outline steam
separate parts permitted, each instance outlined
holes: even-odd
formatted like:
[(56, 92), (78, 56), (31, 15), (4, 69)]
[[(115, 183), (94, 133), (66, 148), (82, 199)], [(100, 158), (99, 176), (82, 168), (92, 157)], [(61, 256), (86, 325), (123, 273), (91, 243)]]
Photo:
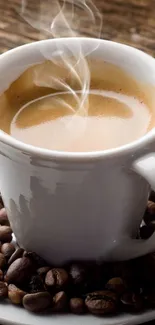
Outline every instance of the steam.
[[(74, 110), (75, 115), (86, 116), (88, 115), (88, 108), (89, 106), (88, 95), (90, 87), (90, 71), (86, 56), (91, 53), (83, 53), (80, 41), (77, 41), (74, 47), (72, 48), (65, 42), (62, 46), (57, 38), (66, 37), (72, 37), (83, 36), (85, 33), (85, 26), (83, 31), (81, 31), (81, 26), (87, 25), (87, 30), (90, 30), (92, 36), (99, 38), (100, 36), (102, 25), (102, 17), (98, 10), (91, 0), (64, 0), (60, 1), (54, 0), (38, 0), (38, 4), (36, 10), (31, 10), (32, 0), (22, 0), (22, 4), (20, 10), (20, 14), (32, 27), (49, 34), (49, 36), (56, 39), (57, 51), (56, 55), (52, 55), (51, 53), (47, 53), (46, 49), (42, 49), (45, 59), (50, 60), (58, 67), (65, 67), (67, 70), (71, 80), (74, 80), (80, 91), (76, 92), (74, 88), (68, 82), (56, 75), (54, 76), (51, 75), (48, 79), (43, 77), (43, 71), (36, 71), (34, 78), (34, 81), (37, 86), (49, 87), (56, 90), (71, 93), (76, 103), (76, 107)], [(61, 101), (65, 106), (70, 104), (63, 102), (61, 98)], [(96, 49), (92, 47), (91, 52), (92, 52)], [(72, 107), (69, 108), (73, 111)]]

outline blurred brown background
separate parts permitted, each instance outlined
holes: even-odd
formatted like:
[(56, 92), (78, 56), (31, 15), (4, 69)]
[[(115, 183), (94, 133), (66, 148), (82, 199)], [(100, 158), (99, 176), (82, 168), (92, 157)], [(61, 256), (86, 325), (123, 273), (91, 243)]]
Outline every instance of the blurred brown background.
[[(103, 38), (126, 43), (139, 48), (155, 56), (155, 0), (94, 0), (94, 2), (103, 15), (103, 25), (101, 38)], [(0, 0), (0, 53), (19, 45), (38, 40), (50, 37), (48, 33), (38, 31), (31, 27), (20, 17), (19, 13), (21, 2), (21, 0)], [(40, 0), (26, 0), (29, 1), (30, 12), (35, 13)], [(89, 36), (91, 27), (83, 22), (85, 34)], [(49, 9), (47, 4), (46, 9), (49, 13), (52, 9), (52, 0), (48, 1)]]

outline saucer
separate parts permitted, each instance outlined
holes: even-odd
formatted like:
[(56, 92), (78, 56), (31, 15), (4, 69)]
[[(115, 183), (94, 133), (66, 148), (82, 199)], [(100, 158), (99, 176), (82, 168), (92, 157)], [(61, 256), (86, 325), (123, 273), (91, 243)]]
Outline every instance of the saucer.
[(44, 314), (38, 315), (29, 313), (21, 307), (17, 307), (13, 305), (9, 303), (0, 303), (0, 324), (3, 325), (132, 325), (144, 323), (155, 319), (155, 310), (149, 310), (135, 315), (126, 313), (110, 317), (97, 317), (90, 315), (77, 316), (75, 315), (58, 315)]

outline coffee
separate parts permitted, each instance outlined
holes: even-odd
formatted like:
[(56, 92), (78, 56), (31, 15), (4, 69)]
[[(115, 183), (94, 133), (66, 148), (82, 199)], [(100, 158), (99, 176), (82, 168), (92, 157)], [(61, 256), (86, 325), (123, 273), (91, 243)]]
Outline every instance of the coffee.
[(75, 80), (66, 74), (65, 68), (55, 66), (51, 61), (46, 61), (41, 64), (32, 67), (25, 71), (0, 97), (0, 128), (14, 137), (19, 140), (32, 145), (53, 150), (84, 152), (102, 150), (118, 147), (131, 142), (141, 137), (149, 131), (155, 125), (155, 113), (153, 109), (154, 104), (151, 86), (143, 85), (132, 78), (121, 69), (111, 64), (93, 60), (89, 62), (91, 74), (90, 90), (88, 94), (88, 99), (87, 112), (84, 114), (79, 114), (75, 98), (71, 93), (62, 91), (62, 89), (53, 89), (49, 82), (51, 76), (55, 75), (64, 80), (73, 87), (79, 97), (80, 93), (79, 87)]

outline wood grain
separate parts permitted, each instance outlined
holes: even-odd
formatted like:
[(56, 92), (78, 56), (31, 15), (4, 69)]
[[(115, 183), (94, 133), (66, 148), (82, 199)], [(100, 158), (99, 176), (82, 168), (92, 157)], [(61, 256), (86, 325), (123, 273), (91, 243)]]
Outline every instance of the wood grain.
[[(103, 38), (126, 43), (141, 49), (155, 56), (155, 0), (94, 0), (94, 2), (99, 9), (103, 16), (103, 25), (101, 37)], [(30, 42), (51, 37), (50, 34), (44, 31), (40, 31), (33, 28), (22, 19), (19, 14), (21, 4), (21, 0), (0, 0), (0, 53), (17, 46)], [(34, 18), (37, 13), (41, 4), (44, 6), (46, 1), (46, 10), (48, 13), (52, 12), (52, 0), (44, 1), (46, 0), (27, 0), (29, 4), (30, 12)], [(81, 31), (88, 36), (93, 36), (93, 26), (89, 26), (85, 20), (85, 18), (81, 19), (81, 14), (79, 17), (80, 21)]]

